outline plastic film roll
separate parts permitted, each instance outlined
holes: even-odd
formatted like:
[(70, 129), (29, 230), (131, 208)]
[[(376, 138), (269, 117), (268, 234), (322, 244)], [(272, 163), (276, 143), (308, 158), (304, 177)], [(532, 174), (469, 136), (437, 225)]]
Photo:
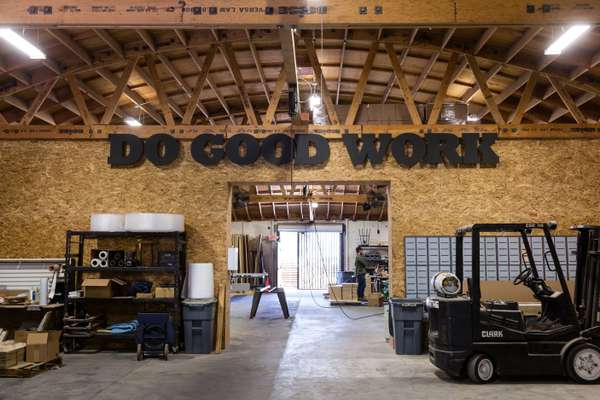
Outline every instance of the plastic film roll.
[(185, 229), (185, 220), (183, 214), (153, 213), (131, 213), (125, 215), (125, 228), (127, 231), (138, 232), (183, 232)]
[(101, 213), (95, 213), (91, 215), (91, 220), (90, 225), (92, 231), (117, 232), (124, 231), (125, 221), (125, 215), (121, 214)]
[(98, 256), (100, 260), (107, 260), (108, 258), (108, 251), (103, 251), (105, 250), (98, 252)]
[(101, 263), (101, 260), (96, 258), (95, 258), (91, 260), (91, 266), (97, 268), (95, 267), (99, 267)]
[(188, 276), (188, 286), (187, 297), (191, 299), (199, 299), (214, 298), (213, 263), (193, 263), (189, 265)]
[(105, 259), (104, 259), (100, 261), (100, 267), (108, 267), (108, 261)]

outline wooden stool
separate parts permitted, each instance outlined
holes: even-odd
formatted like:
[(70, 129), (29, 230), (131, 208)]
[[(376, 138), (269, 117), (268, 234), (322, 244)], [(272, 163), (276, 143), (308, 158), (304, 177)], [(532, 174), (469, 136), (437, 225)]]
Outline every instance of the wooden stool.
[(286, 298), (285, 293), (283, 288), (275, 287), (273, 288), (267, 287), (263, 288), (256, 288), (253, 297), (252, 306), (250, 315), (250, 319), (254, 318), (257, 312), (258, 307), (263, 293), (269, 294), (276, 293), (285, 319), (289, 319), (289, 311)]

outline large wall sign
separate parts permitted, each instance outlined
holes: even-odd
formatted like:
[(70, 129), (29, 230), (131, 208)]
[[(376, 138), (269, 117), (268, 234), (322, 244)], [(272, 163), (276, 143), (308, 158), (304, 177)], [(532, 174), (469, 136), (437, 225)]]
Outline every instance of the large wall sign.
[[(406, 167), (411, 167), (419, 163), (433, 165), (444, 163), (451, 166), (473, 165), (497, 166), (499, 158), (492, 148), (498, 136), (494, 133), (464, 133), (461, 137), (447, 133), (438, 133), (426, 134), (422, 137), (410, 132), (393, 137), (389, 134), (365, 134), (361, 135), (349, 134), (343, 135), (343, 141), (353, 166), (380, 165), (391, 154), (397, 163)], [(316, 134), (298, 134), (293, 137), (283, 134), (272, 134), (261, 140), (249, 134), (235, 134), (227, 139), (222, 134), (201, 134), (192, 141), (191, 154), (194, 160), (202, 165), (213, 166), (225, 159), (239, 165), (251, 165), (260, 158), (271, 164), (279, 166), (293, 162), (295, 166), (307, 166), (323, 164), (329, 159), (330, 151), (329, 141), (324, 137)], [(129, 134), (109, 134), (110, 152), (108, 163), (112, 166), (133, 166), (147, 159), (159, 166), (168, 165), (178, 157), (181, 147), (179, 140), (170, 135), (160, 133), (145, 139)]]

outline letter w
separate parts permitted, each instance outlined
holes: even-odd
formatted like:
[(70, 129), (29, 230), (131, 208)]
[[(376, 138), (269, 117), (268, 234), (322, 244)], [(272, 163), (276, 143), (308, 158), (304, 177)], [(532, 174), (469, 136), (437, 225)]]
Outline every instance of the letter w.
[[(364, 166), (368, 160), (374, 166), (382, 163), (386, 155), (391, 139), (391, 134), (382, 134), (378, 136), (371, 134), (364, 134), (359, 140), (359, 136), (355, 134), (343, 134), (343, 140), (352, 162), (354, 166)], [(362, 146), (359, 146), (359, 142), (362, 142)], [(379, 146), (377, 149), (377, 142)]]

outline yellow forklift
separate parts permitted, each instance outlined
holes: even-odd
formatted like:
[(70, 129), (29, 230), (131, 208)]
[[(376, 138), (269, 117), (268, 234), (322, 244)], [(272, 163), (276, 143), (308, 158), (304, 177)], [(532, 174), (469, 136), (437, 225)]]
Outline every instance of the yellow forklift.
[[(433, 283), (438, 296), (428, 298), (426, 302), (430, 318), (429, 339), (429, 356), (432, 363), (452, 377), (468, 377), (476, 383), (487, 383), (493, 381), (497, 375), (516, 376), (566, 375), (578, 383), (594, 383), (600, 381), (600, 322), (598, 306), (600, 299), (600, 226), (572, 226), (578, 235), (577, 262), (575, 293), (571, 296), (556, 250), (551, 232), (556, 228), (556, 222), (527, 224), (477, 224), (460, 228), (456, 232), (456, 275), (445, 273), (435, 278)], [(480, 236), (487, 233), (520, 233), (524, 248), (523, 267), (512, 283), (528, 287), (541, 305), (541, 314), (533, 318), (525, 318), (517, 302), (495, 300), (482, 302), (480, 290)], [(543, 233), (546, 251), (542, 261), (550, 271), (554, 271), (560, 283), (560, 290), (552, 290), (541, 277), (534, 259), (529, 236), (534, 231)], [(472, 276), (467, 280), (468, 292), (463, 294), (463, 240), (469, 234), (472, 239)]]

